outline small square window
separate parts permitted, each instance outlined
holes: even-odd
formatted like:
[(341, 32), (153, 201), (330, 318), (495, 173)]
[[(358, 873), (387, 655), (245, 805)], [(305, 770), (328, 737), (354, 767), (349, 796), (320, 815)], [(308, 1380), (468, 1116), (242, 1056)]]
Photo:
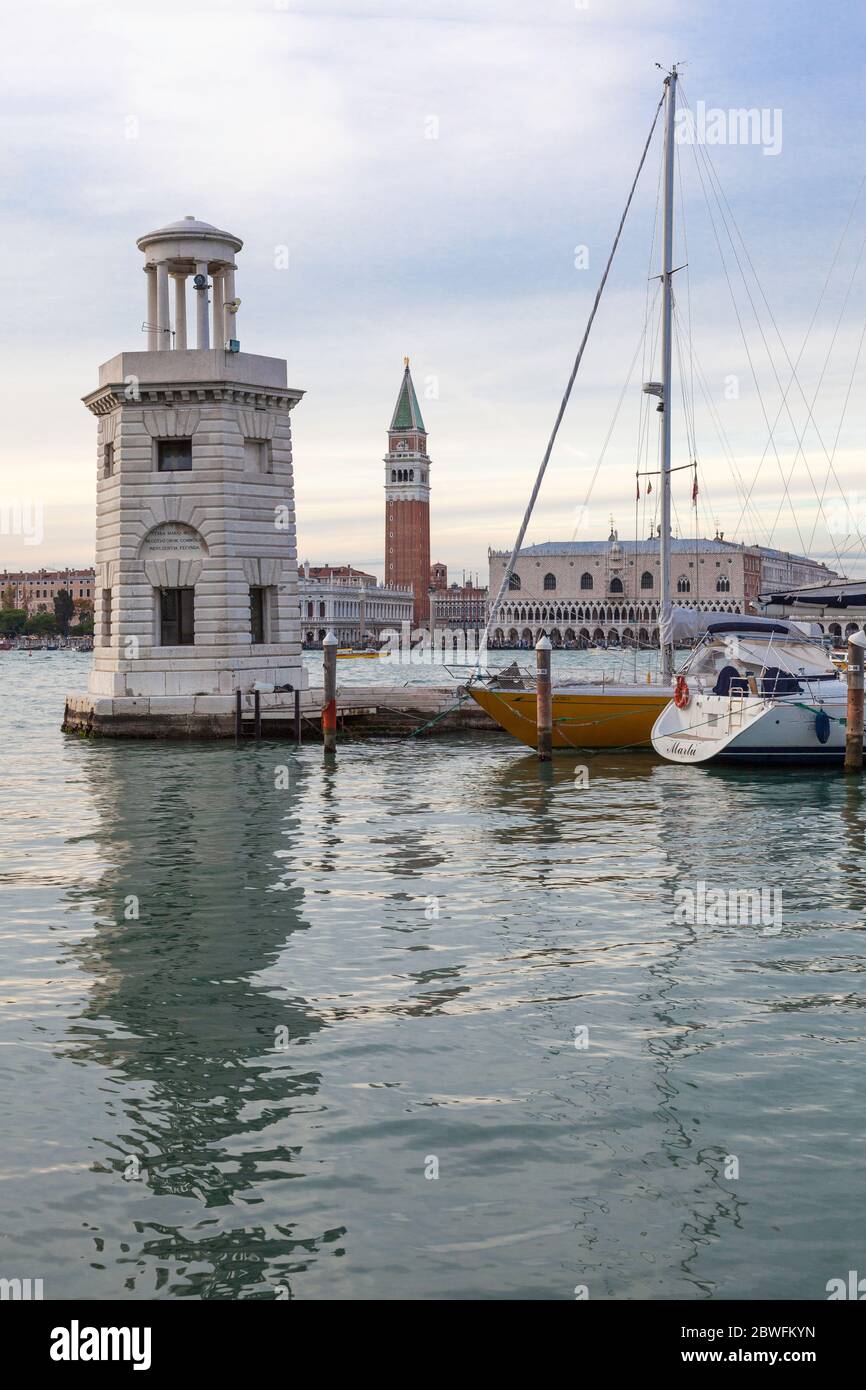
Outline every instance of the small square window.
[(113, 474), (114, 468), (114, 447), (113, 443), (105, 443), (103, 451), (103, 478), (108, 478)]
[(173, 439), (171, 440), (158, 440), (157, 445), (157, 471), (187, 471), (192, 469), (192, 439)]

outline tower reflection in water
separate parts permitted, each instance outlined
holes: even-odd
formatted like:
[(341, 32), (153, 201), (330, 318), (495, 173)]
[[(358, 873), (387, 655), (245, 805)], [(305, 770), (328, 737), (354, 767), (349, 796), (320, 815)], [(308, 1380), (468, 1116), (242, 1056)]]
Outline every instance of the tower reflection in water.
[[(75, 1060), (108, 1068), (110, 1100), (104, 1117), (114, 1133), (95, 1136), (96, 1164), (114, 1172), (128, 1204), (128, 1231), (116, 1259), (130, 1264), (125, 1286), (134, 1296), (289, 1297), (291, 1276), (324, 1244), (339, 1245), (343, 1229), (296, 1232), (279, 1192), (297, 1172), (300, 1149), (297, 1118), (313, 1109), (321, 1077), (304, 1065), (304, 1046), (322, 1025), (301, 999), (280, 992), (263, 977), (296, 932), (306, 930), (302, 892), (286, 873), (286, 849), (297, 828), (304, 773), (285, 747), (258, 745), (253, 749), (202, 745), (173, 749), (103, 744), (86, 760), (88, 784), (99, 816), (98, 847), (109, 865), (88, 897), (96, 928), (73, 949), (84, 972), (93, 979), (86, 1008), (69, 1030)], [(267, 1193), (267, 1213), (286, 1213), (286, 1220), (255, 1220)], [(290, 768), (288, 779), (274, 775), (279, 764)], [(104, 1251), (108, 1237), (97, 1234), (97, 1251)]]

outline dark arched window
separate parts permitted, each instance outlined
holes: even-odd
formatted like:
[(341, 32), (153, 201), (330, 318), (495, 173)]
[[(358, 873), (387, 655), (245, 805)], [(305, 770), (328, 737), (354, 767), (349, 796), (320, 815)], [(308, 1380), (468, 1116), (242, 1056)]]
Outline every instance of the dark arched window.
[(717, 579), (716, 586), (716, 591), (720, 593), (725, 593), (730, 592), (730, 580), (725, 576), (721, 576)]
[(544, 576), (543, 585), (543, 589), (546, 591), (552, 591), (556, 589), (556, 578), (552, 573), (548, 573)]
[(519, 576), (515, 573), (510, 573), (508, 585), (509, 590), (521, 590), (521, 581)]
[(580, 583), (580, 590), (585, 591), (592, 590), (594, 586), (592, 575), (588, 572), (584, 572), (581, 576)]
[(651, 572), (647, 571), (644, 571), (641, 576), (640, 584), (641, 590), (652, 590), (654, 583), (654, 578)]
[(610, 580), (609, 592), (618, 594), (623, 593), (623, 587), (622, 580), (617, 577), (615, 577)]
[(677, 581), (677, 593), (686, 593), (690, 592), (690, 580), (684, 576), (680, 576)]

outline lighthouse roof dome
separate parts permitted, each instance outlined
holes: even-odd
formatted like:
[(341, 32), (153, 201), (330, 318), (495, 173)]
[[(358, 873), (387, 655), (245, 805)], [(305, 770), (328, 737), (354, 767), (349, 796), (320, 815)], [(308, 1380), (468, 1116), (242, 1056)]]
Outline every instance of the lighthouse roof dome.
[(174, 242), (185, 239), (200, 241), (217, 242), (238, 252), (243, 244), (243, 240), (231, 233), (199, 219), (192, 215), (188, 215), (142, 236), (137, 239), (137, 246), (143, 251), (152, 244), (167, 241)]

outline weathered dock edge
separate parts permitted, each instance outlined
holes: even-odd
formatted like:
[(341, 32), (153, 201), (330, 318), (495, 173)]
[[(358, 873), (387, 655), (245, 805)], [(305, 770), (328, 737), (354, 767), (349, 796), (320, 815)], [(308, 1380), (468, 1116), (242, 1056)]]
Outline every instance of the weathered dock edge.
[[(470, 730), (499, 733), (503, 731), (479, 706), (453, 686), (347, 686), (337, 690), (338, 739), (425, 737)], [(67, 697), (62, 732), (90, 737), (162, 739), (215, 739), (235, 737), (235, 696), (215, 695), (164, 697), (107, 697), (78, 694)], [(294, 696), (290, 693), (261, 693), (262, 737), (294, 737)], [(302, 738), (321, 739), (322, 690), (313, 688), (301, 691)], [(254, 713), (253, 692), (243, 693), (242, 703), (245, 734), (252, 734)]]

